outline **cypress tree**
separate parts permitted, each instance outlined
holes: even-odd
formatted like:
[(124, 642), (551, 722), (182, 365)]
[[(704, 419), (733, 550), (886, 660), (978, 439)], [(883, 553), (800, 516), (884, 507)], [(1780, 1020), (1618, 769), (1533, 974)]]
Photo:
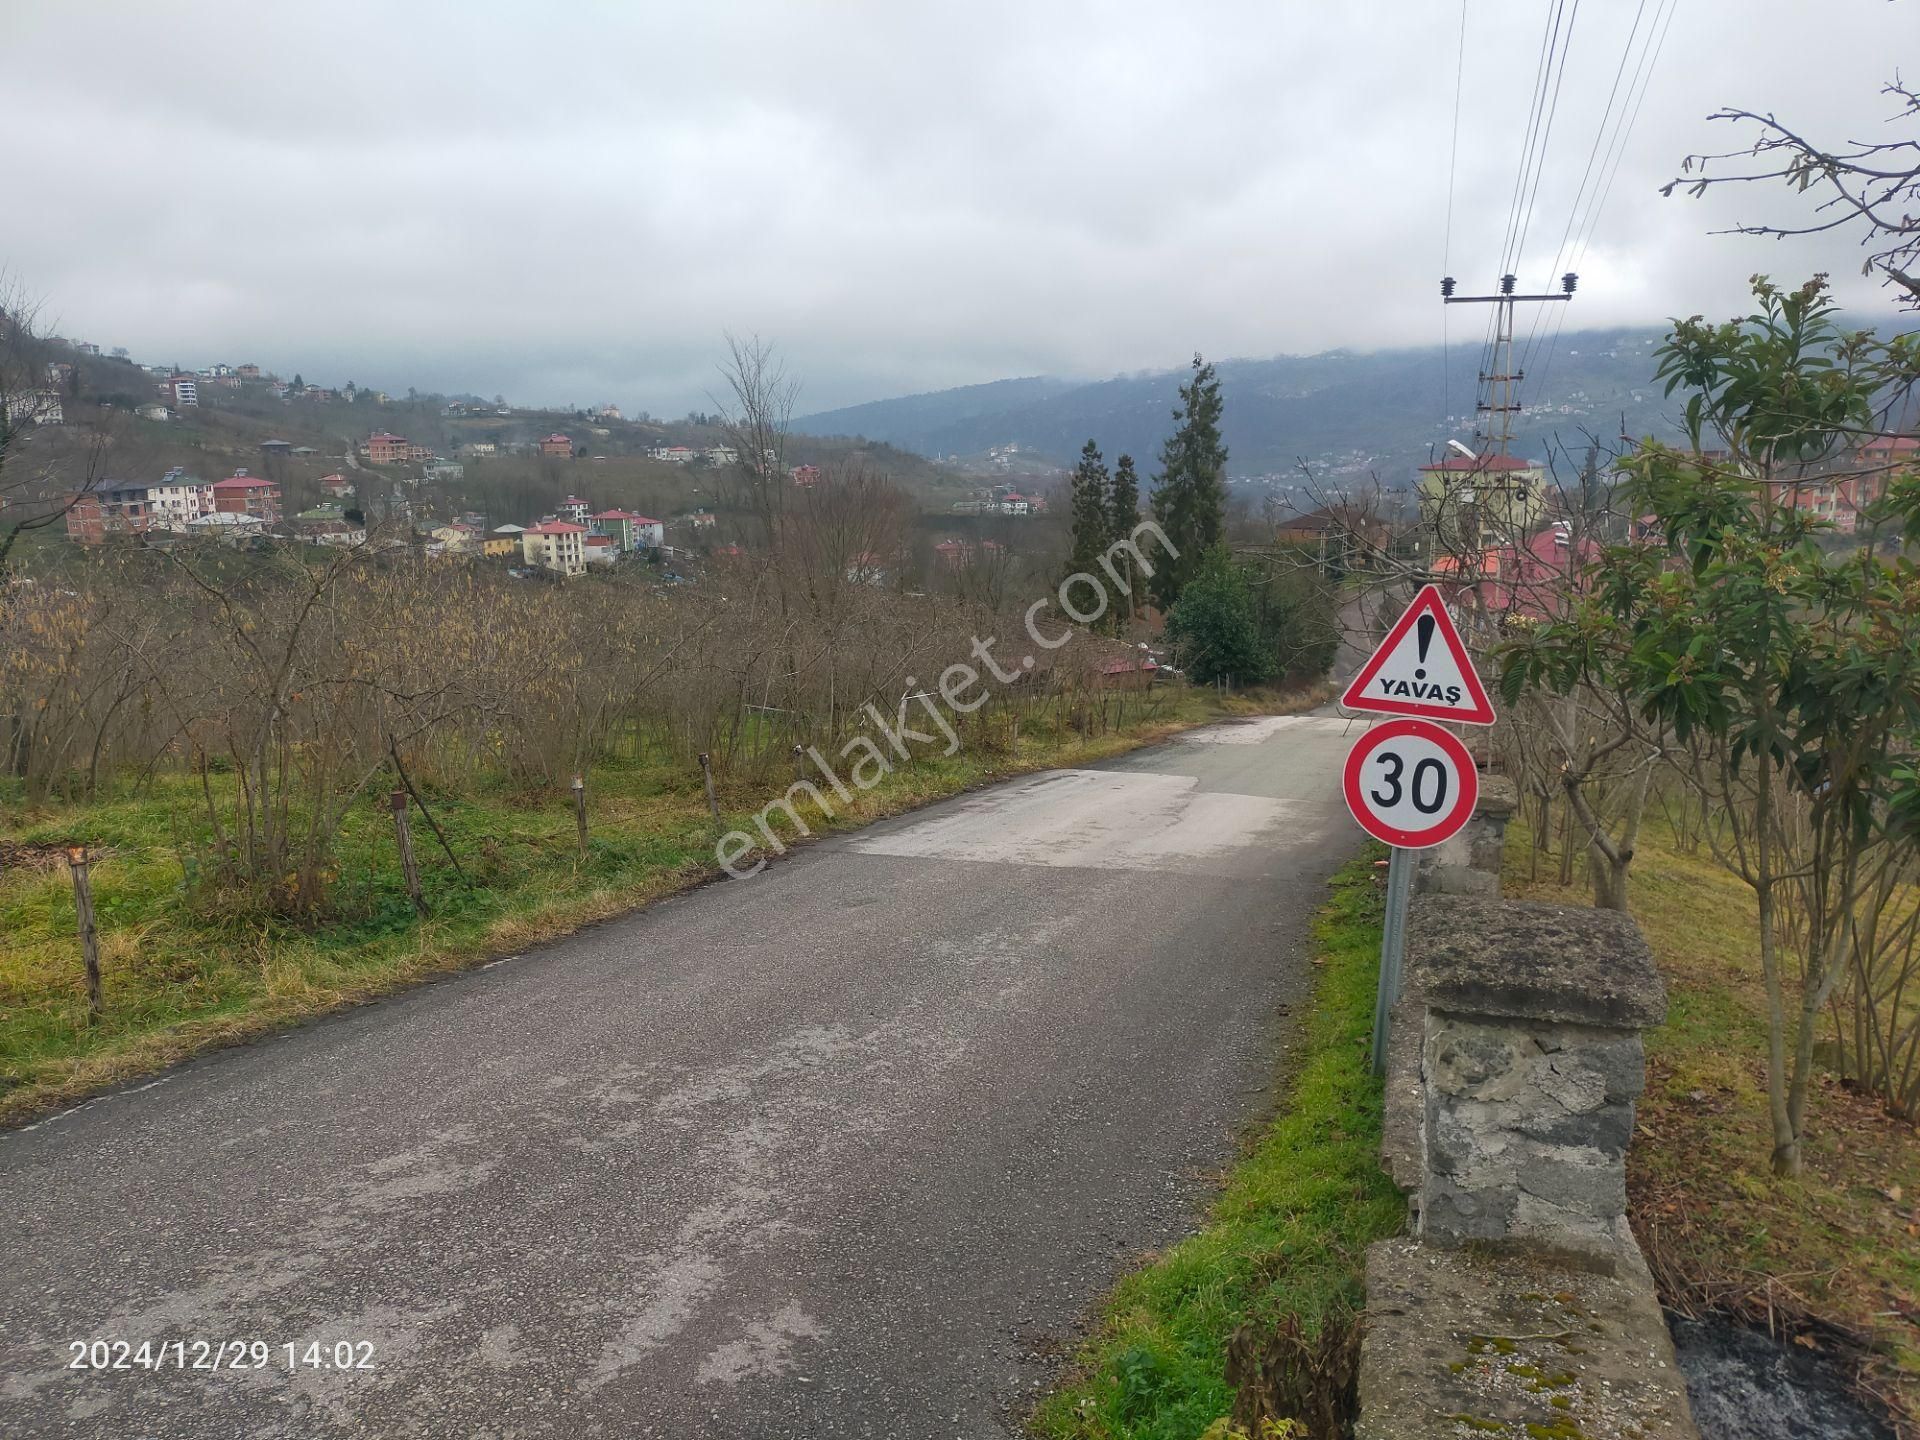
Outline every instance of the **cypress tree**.
[[(1107, 498), (1109, 543), (1127, 539), (1140, 522), (1139, 487), (1134, 461), (1130, 455), (1124, 454), (1117, 459)], [(1131, 620), (1139, 602), (1133, 588), (1136, 583), (1130, 559), (1123, 555), (1115, 557), (1115, 565), (1127, 587), (1126, 593), (1116, 596), (1116, 618)]]
[(1172, 609), (1186, 583), (1198, 572), (1207, 553), (1223, 540), (1225, 508), (1224, 468), (1228, 456), (1218, 428), (1223, 406), (1219, 383), (1212, 366), (1195, 353), (1191, 380), (1180, 388), (1180, 406), (1173, 413), (1178, 426), (1162, 448), (1160, 474), (1152, 502), (1152, 514), (1179, 555), (1156, 567), (1151, 583), (1154, 601), (1163, 611)]
[(1072, 548), (1066, 574), (1087, 573), (1100, 577), (1099, 561), (1108, 543), (1108, 502), (1109, 476), (1103, 457), (1094, 440), (1088, 439), (1071, 478), (1070, 509), (1072, 528)]

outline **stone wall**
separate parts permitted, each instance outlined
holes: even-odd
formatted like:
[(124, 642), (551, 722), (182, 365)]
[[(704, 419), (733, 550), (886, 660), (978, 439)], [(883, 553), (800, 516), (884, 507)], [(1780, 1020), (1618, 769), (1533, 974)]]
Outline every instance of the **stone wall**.
[[(1614, 912), (1513, 902), (1467, 892), (1458, 870), (1490, 877), (1497, 897), (1498, 869), (1435, 863), (1428, 872), (1441, 878), (1413, 900), (1407, 928), (1406, 990), (1394, 1013), (1382, 1158), (1409, 1199), (1411, 1238), (1376, 1245), (1369, 1255), (1367, 1330), (1361, 1353), (1359, 1438), (1477, 1435), (1584, 1437), (1588, 1440), (1698, 1440), (1659, 1306), (1626, 1217), (1625, 1160), (1645, 1071), (1641, 1034), (1665, 1015), (1665, 990), (1644, 939), (1630, 918)], [(1511, 802), (1494, 819), (1503, 830)]]

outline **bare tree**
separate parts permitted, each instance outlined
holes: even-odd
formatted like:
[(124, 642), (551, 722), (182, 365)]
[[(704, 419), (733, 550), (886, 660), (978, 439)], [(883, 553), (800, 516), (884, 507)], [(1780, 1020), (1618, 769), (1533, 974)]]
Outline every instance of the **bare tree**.
[[(1774, 114), (1730, 107), (1707, 118), (1757, 129), (1757, 136), (1747, 148), (1718, 153), (1688, 155), (1682, 162), (1683, 174), (1662, 187), (1667, 196), (1680, 186), (1696, 198), (1717, 185), (1775, 181), (1822, 197), (1814, 208), (1817, 220), (1797, 225), (1741, 224), (1724, 233), (1779, 237), (1861, 229), (1861, 247), (1872, 247), (1862, 266), (1863, 275), (1879, 271), (1886, 282), (1903, 291), (1903, 305), (1920, 310), (1920, 276), (1913, 273), (1920, 258), (1920, 133), (1899, 139), (1873, 142), (1849, 141), (1835, 148), (1823, 147), (1783, 123)], [(1897, 77), (1880, 92), (1898, 102), (1890, 124), (1906, 122), (1920, 132), (1920, 94)], [(1752, 161), (1732, 174), (1707, 174), (1709, 164)]]
[(729, 333), (726, 337), (729, 358), (720, 366), (730, 393), (730, 400), (715, 399), (722, 429), (735, 456), (731, 479), (741, 490), (741, 506), (756, 518), (762, 544), (771, 547), (786, 500), (786, 438), (800, 384), (788, 376), (773, 346), (756, 335), (743, 340)]
[(103, 477), (111, 439), (101, 417), (81, 425), (79, 416), (66, 416), (59, 387), (48, 378), (54, 351), (37, 329), (37, 307), (17, 283), (0, 271), (0, 566), (24, 532), (62, 523), (66, 515)]

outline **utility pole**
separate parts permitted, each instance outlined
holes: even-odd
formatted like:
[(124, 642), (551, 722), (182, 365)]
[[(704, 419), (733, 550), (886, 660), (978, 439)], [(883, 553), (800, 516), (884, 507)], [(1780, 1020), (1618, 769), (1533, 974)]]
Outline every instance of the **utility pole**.
[(1561, 292), (1526, 295), (1515, 294), (1516, 278), (1512, 273), (1501, 277), (1496, 295), (1455, 295), (1456, 281), (1451, 275), (1441, 281), (1443, 304), (1490, 303), (1498, 306), (1492, 372), (1480, 372), (1478, 379), (1486, 388), (1476, 410), (1499, 417), (1486, 430), (1478, 433), (1475, 438), (1498, 447), (1497, 454), (1504, 458), (1509, 454), (1512, 437), (1512, 417), (1522, 409), (1515, 397), (1515, 386), (1525, 379), (1524, 373), (1515, 370), (1513, 361), (1514, 307), (1519, 303), (1562, 302), (1570, 300), (1577, 286), (1578, 276), (1570, 272), (1561, 277)]
[(1516, 277), (1511, 273), (1501, 276), (1497, 293), (1485, 295), (1457, 295), (1455, 277), (1444, 277), (1440, 286), (1444, 305), (1489, 303), (1496, 306), (1494, 340), (1491, 356), (1492, 370), (1483, 370), (1478, 377), (1483, 391), (1475, 409), (1483, 416), (1493, 417), (1476, 429), (1477, 452), (1458, 447), (1476, 463), (1470, 475), (1473, 486), (1472, 523), (1465, 527), (1467, 543), (1477, 548), (1481, 541), (1482, 519), (1488, 508), (1480, 497), (1491, 488), (1502, 495), (1500, 524), (1513, 529), (1515, 489), (1507, 468), (1513, 436), (1513, 418), (1522, 410), (1515, 388), (1525, 380), (1524, 372), (1516, 369), (1513, 353), (1515, 306), (1521, 303), (1565, 302), (1571, 299), (1579, 278), (1570, 271), (1561, 277), (1559, 293), (1516, 294)]

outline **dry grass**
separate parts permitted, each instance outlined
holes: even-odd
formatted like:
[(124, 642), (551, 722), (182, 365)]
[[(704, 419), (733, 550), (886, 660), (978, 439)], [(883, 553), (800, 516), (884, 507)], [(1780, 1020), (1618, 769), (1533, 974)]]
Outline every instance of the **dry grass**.
[[(63, 865), (12, 863), (0, 869), (0, 1124), (14, 1124), (215, 1047), (238, 1043), (547, 941), (719, 878), (704, 799), (686, 778), (609, 767), (598, 772), (592, 802), (594, 853), (584, 865), (576, 855), (571, 812), (548, 796), (429, 797), (458, 852), (487, 871), (475, 890), (460, 886), (419, 826), (415, 833), (434, 913), (416, 921), (398, 885), (384, 815), (370, 803), (344, 836), (342, 872), (362, 879), (355, 916), (309, 931), (254, 918), (209, 915), (182, 889), (172, 812), (192, 799), (167, 790), (65, 810), (46, 806), (0, 818), (0, 853), (23, 863), (68, 834), (85, 835), (103, 857), (94, 870), (109, 1014), (101, 1027), (87, 1027), (70, 892)], [(1322, 687), (1305, 693), (1218, 696), (1206, 691), (1178, 692), (1163, 715), (1092, 739), (1074, 735), (1023, 737), (1018, 756), (968, 753), (902, 768), (815, 829), (825, 835), (903, 812), (976, 786), (1036, 770), (1097, 762), (1227, 716), (1309, 710), (1327, 697)], [(772, 797), (744, 784), (720, 796), (730, 826)]]

